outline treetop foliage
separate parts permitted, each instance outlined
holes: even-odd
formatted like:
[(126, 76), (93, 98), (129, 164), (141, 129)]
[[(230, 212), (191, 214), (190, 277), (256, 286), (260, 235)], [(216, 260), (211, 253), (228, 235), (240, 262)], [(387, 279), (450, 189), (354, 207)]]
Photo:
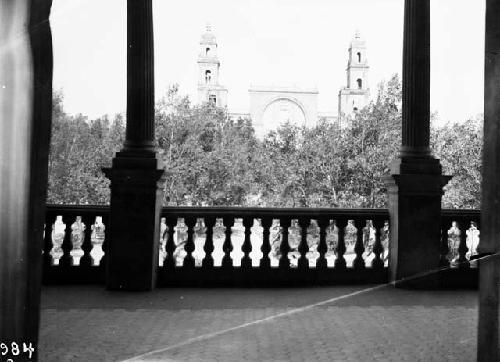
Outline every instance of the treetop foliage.
[[(159, 155), (164, 159), (166, 175), (164, 205), (223, 206), (313, 207), (377, 208), (386, 206), (386, 196), (382, 176), (387, 175), (389, 163), (397, 154), (401, 141), (401, 82), (396, 74), (388, 82), (379, 84), (377, 97), (370, 105), (359, 111), (354, 119), (343, 119), (333, 123), (321, 118), (315, 127), (305, 128), (288, 123), (269, 133), (262, 139), (256, 138), (251, 119), (230, 120), (225, 109), (215, 107), (211, 102), (193, 106), (188, 97), (180, 95), (177, 86), (172, 86), (156, 106), (156, 138)], [(64, 112), (62, 92), (55, 92), (54, 97), (52, 142), (49, 169), (49, 202), (72, 204), (105, 204), (109, 202), (109, 185), (100, 168), (109, 166), (114, 155), (122, 146), (125, 130), (124, 117), (118, 114), (111, 119), (106, 115), (91, 121), (82, 115), (70, 116)], [(432, 129), (432, 145), (437, 157), (441, 158), (445, 173), (455, 175), (447, 188), (443, 206), (459, 208), (479, 206), (479, 195), (482, 136), (481, 119)]]

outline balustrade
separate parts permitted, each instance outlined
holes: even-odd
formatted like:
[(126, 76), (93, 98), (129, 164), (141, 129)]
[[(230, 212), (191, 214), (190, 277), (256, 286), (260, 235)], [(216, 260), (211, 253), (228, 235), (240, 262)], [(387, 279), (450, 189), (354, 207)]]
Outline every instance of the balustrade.
[[(256, 280), (264, 283), (268, 280), (301, 280), (305, 282), (324, 281), (360, 282), (387, 281), (389, 223), (387, 210), (357, 209), (311, 209), (188, 207), (168, 207), (162, 209), (161, 222), (159, 263), (160, 269), (160, 283), (170, 284), (176, 282), (181, 285), (190, 274), (192, 280), (208, 280), (215, 283), (219, 280)], [(104, 278), (104, 266), (106, 262), (106, 228), (109, 217), (109, 208), (105, 206), (62, 206), (50, 205), (47, 209), (43, 251), (45, 280), (81, 281), (102, 282)], [(466, 270), (475, 265), (468, 260), (476, 253), (475, 249), (479, 239), (479, 224), (480, 212), (476, 210), (443, 210), (441, 228), (441, 265)]]
[(105, 230), (109, 214), (109, 208), (96, 206), (68, 206), (48, 205), (45, 221), (43, 256), (44, 264), (44, 280), (57, 280), (70, 282), (84, 281), (102, 281), (105, 262)]
[(333, 273), (340, 275), (352, 275), (366, 271), (386, 271), (388, 247), (388, 214), (386, 210), (304, 209), (289, 209), (271, 208), (167, 207), (162, 210), (162, 229), (166, 235), (162, 245), (166, 245), (159, 264), (163, 266), (162, 276), (170, 280), (177, 277), (182, 273), (194, 273), (201, 271), (198, 276), (203, 279), (210, 273), (224, 272), (223, 278), (233, 277), (239, 273), (247, 275), (251, 279), (252, 273), (293, 279), (297, 275), (307, 275), (320, 278)]
[(479, 236), (480, 210), (456, 210), (446, 209), (442, 211), (441, 230), (441, 256), (440, 254), (441, 265), (445, 267), (450, 266), (466, 269), (476, 265), (470, 262), (470, 258), (477, 253), (476, 249), (479, 241)]

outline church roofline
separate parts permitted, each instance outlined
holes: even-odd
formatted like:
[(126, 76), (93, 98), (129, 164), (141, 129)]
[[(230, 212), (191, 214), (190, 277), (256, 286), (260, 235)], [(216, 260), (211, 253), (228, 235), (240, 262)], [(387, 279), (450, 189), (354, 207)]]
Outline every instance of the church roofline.
[(344, 87), (339, 90), (339, 95), (345, 94), (354, 95), (365, 95), (370, 94), (370, 88), (366, 88), (360, 89)]
[(251, 116), (249, 112), (244, 112), (232, 111), (228, 111), (228, 116), (231, 117), (239, 117), (246, 118), (244, 117), (250, 118)]
[(302, 93), (319, 94), (319, 92), (317, 88), (304, 88), (288, 86), (250, 86), (249, 90), (247, 91), (256, 93), (259, 92), (272, 92), (293, 93)]

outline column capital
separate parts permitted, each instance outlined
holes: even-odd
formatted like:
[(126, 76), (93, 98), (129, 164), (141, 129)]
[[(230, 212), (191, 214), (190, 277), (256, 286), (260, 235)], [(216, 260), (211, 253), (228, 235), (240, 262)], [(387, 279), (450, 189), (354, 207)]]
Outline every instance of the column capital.
[(442, 167), (440, 163), (439, 159), (435, 158), (429, 154), (416, 154), (414, 153), (410, 155), (401, 155), (393, 160), (390, 164), (390, 175), (409, 174), (435, 174), (442, 175)]

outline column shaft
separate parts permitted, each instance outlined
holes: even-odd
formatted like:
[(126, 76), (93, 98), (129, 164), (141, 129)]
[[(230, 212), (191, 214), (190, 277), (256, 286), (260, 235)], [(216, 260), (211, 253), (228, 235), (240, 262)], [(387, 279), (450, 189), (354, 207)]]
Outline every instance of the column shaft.
[[(498, 218), (500, 214), (500, 187), (497, 180), (500, 175), (500, 21), (500, 0), (486, 0), (485, 48), (485, 72), (484, 95), (484, 133), (482, 179), (481, 228), (481, 239), (477, 251), (482, 254), (498, 253), (500, 249), (500, 222)], [(478, 340), (477, 361), (491, 361), (498, 360), (499, 312), (499, 261), (496, 255), (480, 261), (479, 302)]]
[(152, 6), (152, 0), (127, 0), (127, 86), (126, 139), (123, 150), (139, 150), (154, 151), (154, 52)]
[(418, 287), (432, 287), (439, 283), (439, 275), (433, 271), (439, 269), (440, 251), (440, 235), (441, 201), (443, 189), (450, 177), (442, 176), (440, 161), (433, 157), (429, 149), (430, 129), (429, 101), (430, 88), (430, 11), (429, 0), (405, 0), (404, 27), (403, 75), (402, 143), (399, 156), (391, 164), (391, 176), (387, 177), (388, 200), (391, 226), (390, 241), (390, 260), (389, 265), (391, 281), (399, 286)]
[[(0, 266), (0, 340), (9, 346), (9, 351), (3, 358), (18, 361), (37, 361), (40, 310), (41, 266), (42, 240), (45, 206), (52, 109), (52, 44), (49, 17), (52, 0), (0, 0), (0, 163), (2, 170), (0, 177), (0, 251), (2, 259)], [(30, 357), (23, 349), (23, 343), (34, 348), (34, 354)], [(20, 351), (18, 355), (12, 355), (12, 342), (16, 343)]]
[(430, 134), (430, 11), (429, 0), (405, 0), (404, 27), (403, 66), (403, 104), (402, 139), (401, 156), (425, 156), (430, 154), (429, 144)]
[(110, 226), (106, 264), (106, 283), (108, 289), (135, 290), (150, 290), (155, 287), (158, 259), (160, 214), (163, 196), (163, 164), (157, 157), (154, 141), (154, 62), (152, 8), (152, 0), (128, 0), (127, 15), (127, 117), (126, 138), (122, 152), (117, 153), (111, 168), (104, 170), (111, 183), (111, 212), (109, 220)]
[(497, 216), (500, 215), (500, 185), (497, 180), (500, 174), (500, 21), (500, 2), (496, 0), (487, 0), (485, 39), (485, 72), (484, 95), (484, 132), (482, 182), (482, 205), (481, 240), (479, 246), (482, 252), (497, 252), (500, 248), (500, 223)]

